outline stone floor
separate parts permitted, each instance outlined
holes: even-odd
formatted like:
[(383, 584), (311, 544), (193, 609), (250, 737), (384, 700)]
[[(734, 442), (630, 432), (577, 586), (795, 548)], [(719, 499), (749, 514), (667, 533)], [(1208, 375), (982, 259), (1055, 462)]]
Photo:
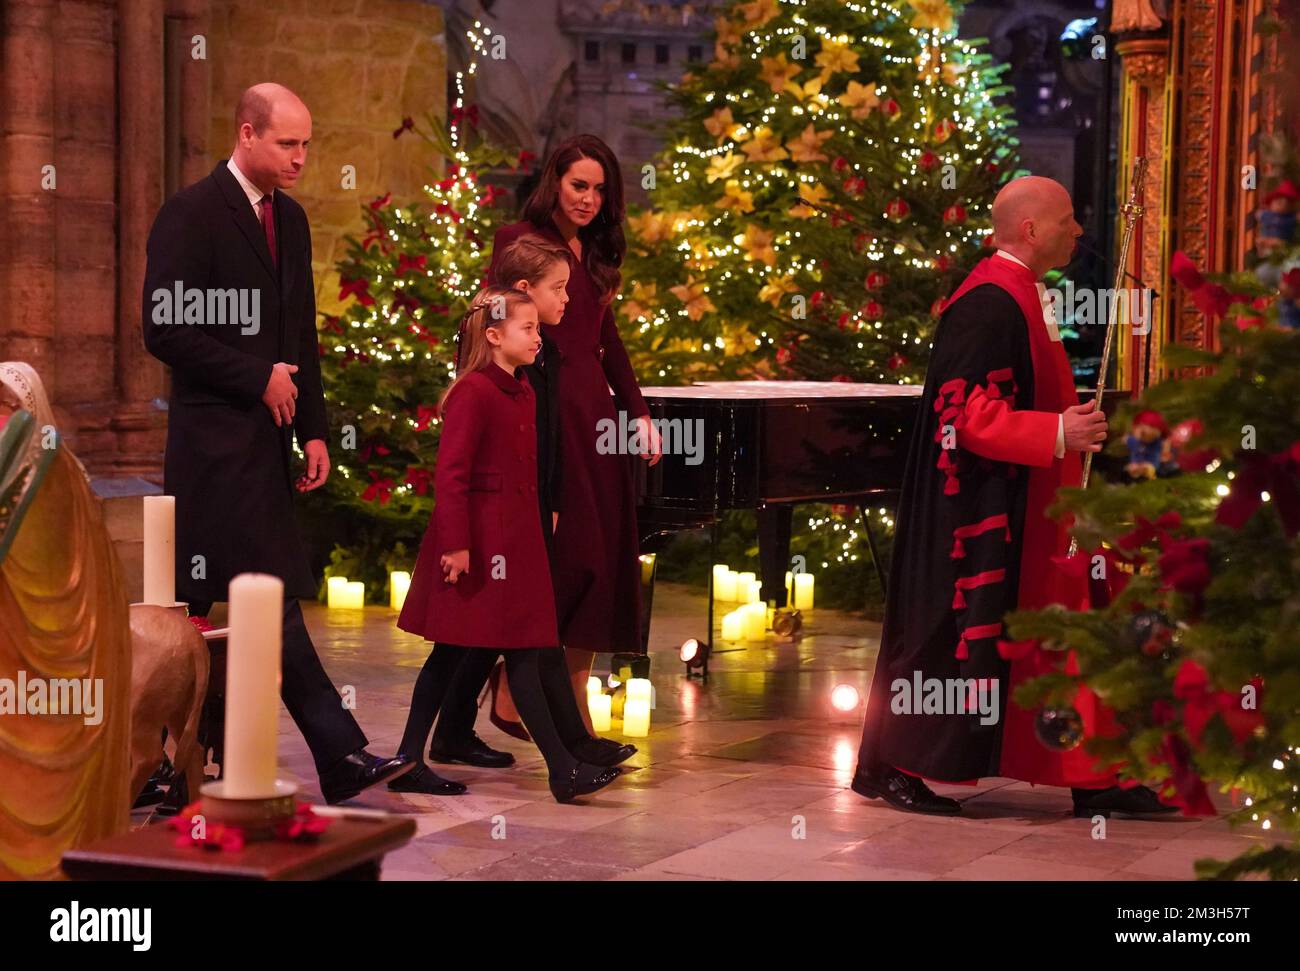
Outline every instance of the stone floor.
[[(1173, 817), (1152, 821), (1113, 818), (1098, 839), (1089, 820), (1071, 818), (1069, 792), (996, 778), (975, 787), (935, 787), (965, 803), (962, 816), (941, 819), (904, 814), (864, 799), (848, 789), (855, 762), (862, 711), (841, 715), (828, 704), (832, 687), (851, 683), (865, 695), (878, 645), (879, 626), (846, 613), (817, 609), (798, 643), (776, 641), (714, 656), (708, 685), (684, 678), (675, 645), (699, 631), (705, 619), (705, 598), (688, 588), (664, 584), (657, 591), (651, 646), (657, 699), (650, 733), (618, 782), (577, 804), (557, 805), (548, 794), (545, 766), (534, 747), (502, 735), (482, 716), (477, 729), (491, 745), (513, 751), (519, 762), (506, 771), (443, 766), (444, 774), (469, 784), (470, 793), (457, 797), (411, 796), (373, 789), (349, 804), (413, 815), (419, 835), (385, 860), (384, 879), (745, 880), (1112, 880), (1191, 879), (1196, 858), (1234, 856), (1271, 834), (1229, 828), (1222, 820)], [(320, 653), (337, 686), (355, 686), (358, 718), (376, 753), (390, 754), (399, 743), (413, 681), (428, 652), (423, 641), (398, 631), (385, 608), (331, 612), (313, 605), (306, 616)], [(281, 714), (280, 759), (286, 776), (299, 780), (308, 799), (320, 800), (310, 756), (288, 715)]]

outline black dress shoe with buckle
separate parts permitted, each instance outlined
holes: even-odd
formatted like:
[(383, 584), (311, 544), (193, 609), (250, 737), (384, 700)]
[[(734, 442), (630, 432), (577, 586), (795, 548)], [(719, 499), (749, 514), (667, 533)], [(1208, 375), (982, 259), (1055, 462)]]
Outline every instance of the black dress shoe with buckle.
[(409, 756), (399, 755), (386, 759), (371, 754), (362, 748), (340, 760), (322, 774), (319, 779), (322, 793), (327, 803), (332, 805), (350, 799), (371, 786), (390, 781), (412, 770), (416, 764)]
[(895, 808), (909, 812), (934, 815), (953, 815), (961, 813), (961, 805), (958, 801), (937, 795), (920, 779), (888, 766), (881, 766), (866, 770), (859, 769), (851, 784), (852, 790), (868, 798), (881, 798)]
[(407, 793), (448, 796), (465, 794), (468, 790), (464, 784), (441, 777), (424, 765), (419, 765), (412, 771), (390, 782), (388, 786), (389, 791)]
[(458, 763), (485, 768), (504, 768), (515, 764), (515, 758), (511, 753), (490, 748), (476, 733), (471, 732), (468, 739), (461, 744), (451, 745), (442, 743), (435, 737), (430, 747), (429, 756), (431, 761), (444, 764)]
[(616, 766), (635, 755), (637, 751), (636, 746), (629, 744), (622, 744), (609, 740), (589, 737), (580, 741), (569, 749), (571, 754), (579, 760), (596, 766), (609, 767)]
[(550, 789), (555, 800), (560, 803), (572, 802), (577, 796), (591, 794), (613, 782), (621, 774), (618, 768), (596, 766), (579, 762), (565, 779), (550, 778), (549, 783)]
[(1072, 789), (1074, 802), (1073, 815), (1078, 818), (1090, 817), (1098, 815), (1109, 818), (1112, 812), (1127, 815), (1160, 815), (1179, 811), (1178, 807), (1162, 803), (1155, 792), (1146, 786), (1141, 785), (1125, 789), (1117, 785), (1104, 789)]

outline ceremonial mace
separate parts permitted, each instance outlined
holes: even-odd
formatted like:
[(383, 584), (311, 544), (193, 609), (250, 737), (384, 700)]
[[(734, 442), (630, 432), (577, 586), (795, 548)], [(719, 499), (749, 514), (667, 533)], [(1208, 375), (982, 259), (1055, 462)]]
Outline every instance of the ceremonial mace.
[[(1121, 208), (1124, 226), (1112, 295), (1120, 293), (1123, 287), (1130, 245), (1135, 226), (1145, 210), (1141, 202), (1148, 158), (1141, 156), (1135, 160), (1131, 181), (1129, 198)], [(1119, 324), (1119, 300), (1112, 297), (1108, 311), (1108, 319), (1099, 371), (1095, 397), (1095, 408), (1099, 411), (1102, 407), (1102, 402), (1116, 330)], [(1093, 452), (1088, 452), (1084, 455), (1079, 488), (1086, 489), (1089, 481)], [(1077, 538), (1072, 537), (1069, 552), (1070, 557), (1076, 555), (1078, 543)], [(1127, 298), (1123, 304), (1131, 311)]]

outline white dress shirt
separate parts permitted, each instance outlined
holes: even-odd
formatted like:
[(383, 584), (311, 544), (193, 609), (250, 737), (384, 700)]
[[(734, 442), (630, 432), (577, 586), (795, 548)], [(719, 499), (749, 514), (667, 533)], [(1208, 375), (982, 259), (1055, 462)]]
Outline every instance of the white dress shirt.
[(265, 194), (246, 177), (231, 158), (227, 161), (227, 166), (245, 192), (260, 226), (261, 220), (260, 201)]
[[(1053, 303), (1047, 293), (1045, 285), (1040, 281), (1035, 280), (1042, 311), (1042, 318), (1050, 340), (1057, 342), (1061, 341), (1058, 325), (1055, 316)], [(1063, 415), (1058, 415), (1058, 428), (1055, 452), (1055, 457), (1059, 459), (1064, 456), (1064, 450)], [(1005, 250), (998, 249), (995, 254), (1027, 269), (1031, 269), (1022, 261)]]

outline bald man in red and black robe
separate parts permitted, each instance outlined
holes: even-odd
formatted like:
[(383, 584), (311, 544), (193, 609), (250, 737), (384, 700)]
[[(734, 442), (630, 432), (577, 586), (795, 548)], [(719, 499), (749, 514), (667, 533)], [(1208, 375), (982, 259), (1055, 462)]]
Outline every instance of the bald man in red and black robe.
[[(1060, 604), (1077, 609), (1086, 605), (1086, 582), (1066, 575), (1051, 562), (1069, 549), (1067, 530), (1045, 514), (1060, 487), (1080, 484), (1082, 451), (1099, 451), (1106, 436), (1106, 418), (1090, 403), (1081, 405), (1040, 276), (1069, 262), (1080, 231), (1067, 190), (1049, 179), (1030, 176), (1004, 185), (992, 207), (997, 253), (981, 261), (943, 306), (904, 480), (881, 646), (869, 698), (854, 790), (907, 811), (938, 814), (960, 813), (960, 802), (936, 795), (923, 781), (971, 782), (983, 776), (1005, 776), (1035, 783), (1072, 787), (1076, 815), (1170, 811), (1145, 787), (1119, 788), (1114, 771), (1096, 765), (1081, 747), (1063, 753), (1043, 746), (1034, 733), (1034, 714), (1010, 701), (1017, 684), (1058, 667), (1061, 654), (1007, 641), (1002, 622), (1007, 611)], [(1089, 735), (1107, 716), (1085, 688), (1074, 701)], [(920, 704), (927, 681), (943, 686), (943, 697), (961, 700), (960, 706)]]

